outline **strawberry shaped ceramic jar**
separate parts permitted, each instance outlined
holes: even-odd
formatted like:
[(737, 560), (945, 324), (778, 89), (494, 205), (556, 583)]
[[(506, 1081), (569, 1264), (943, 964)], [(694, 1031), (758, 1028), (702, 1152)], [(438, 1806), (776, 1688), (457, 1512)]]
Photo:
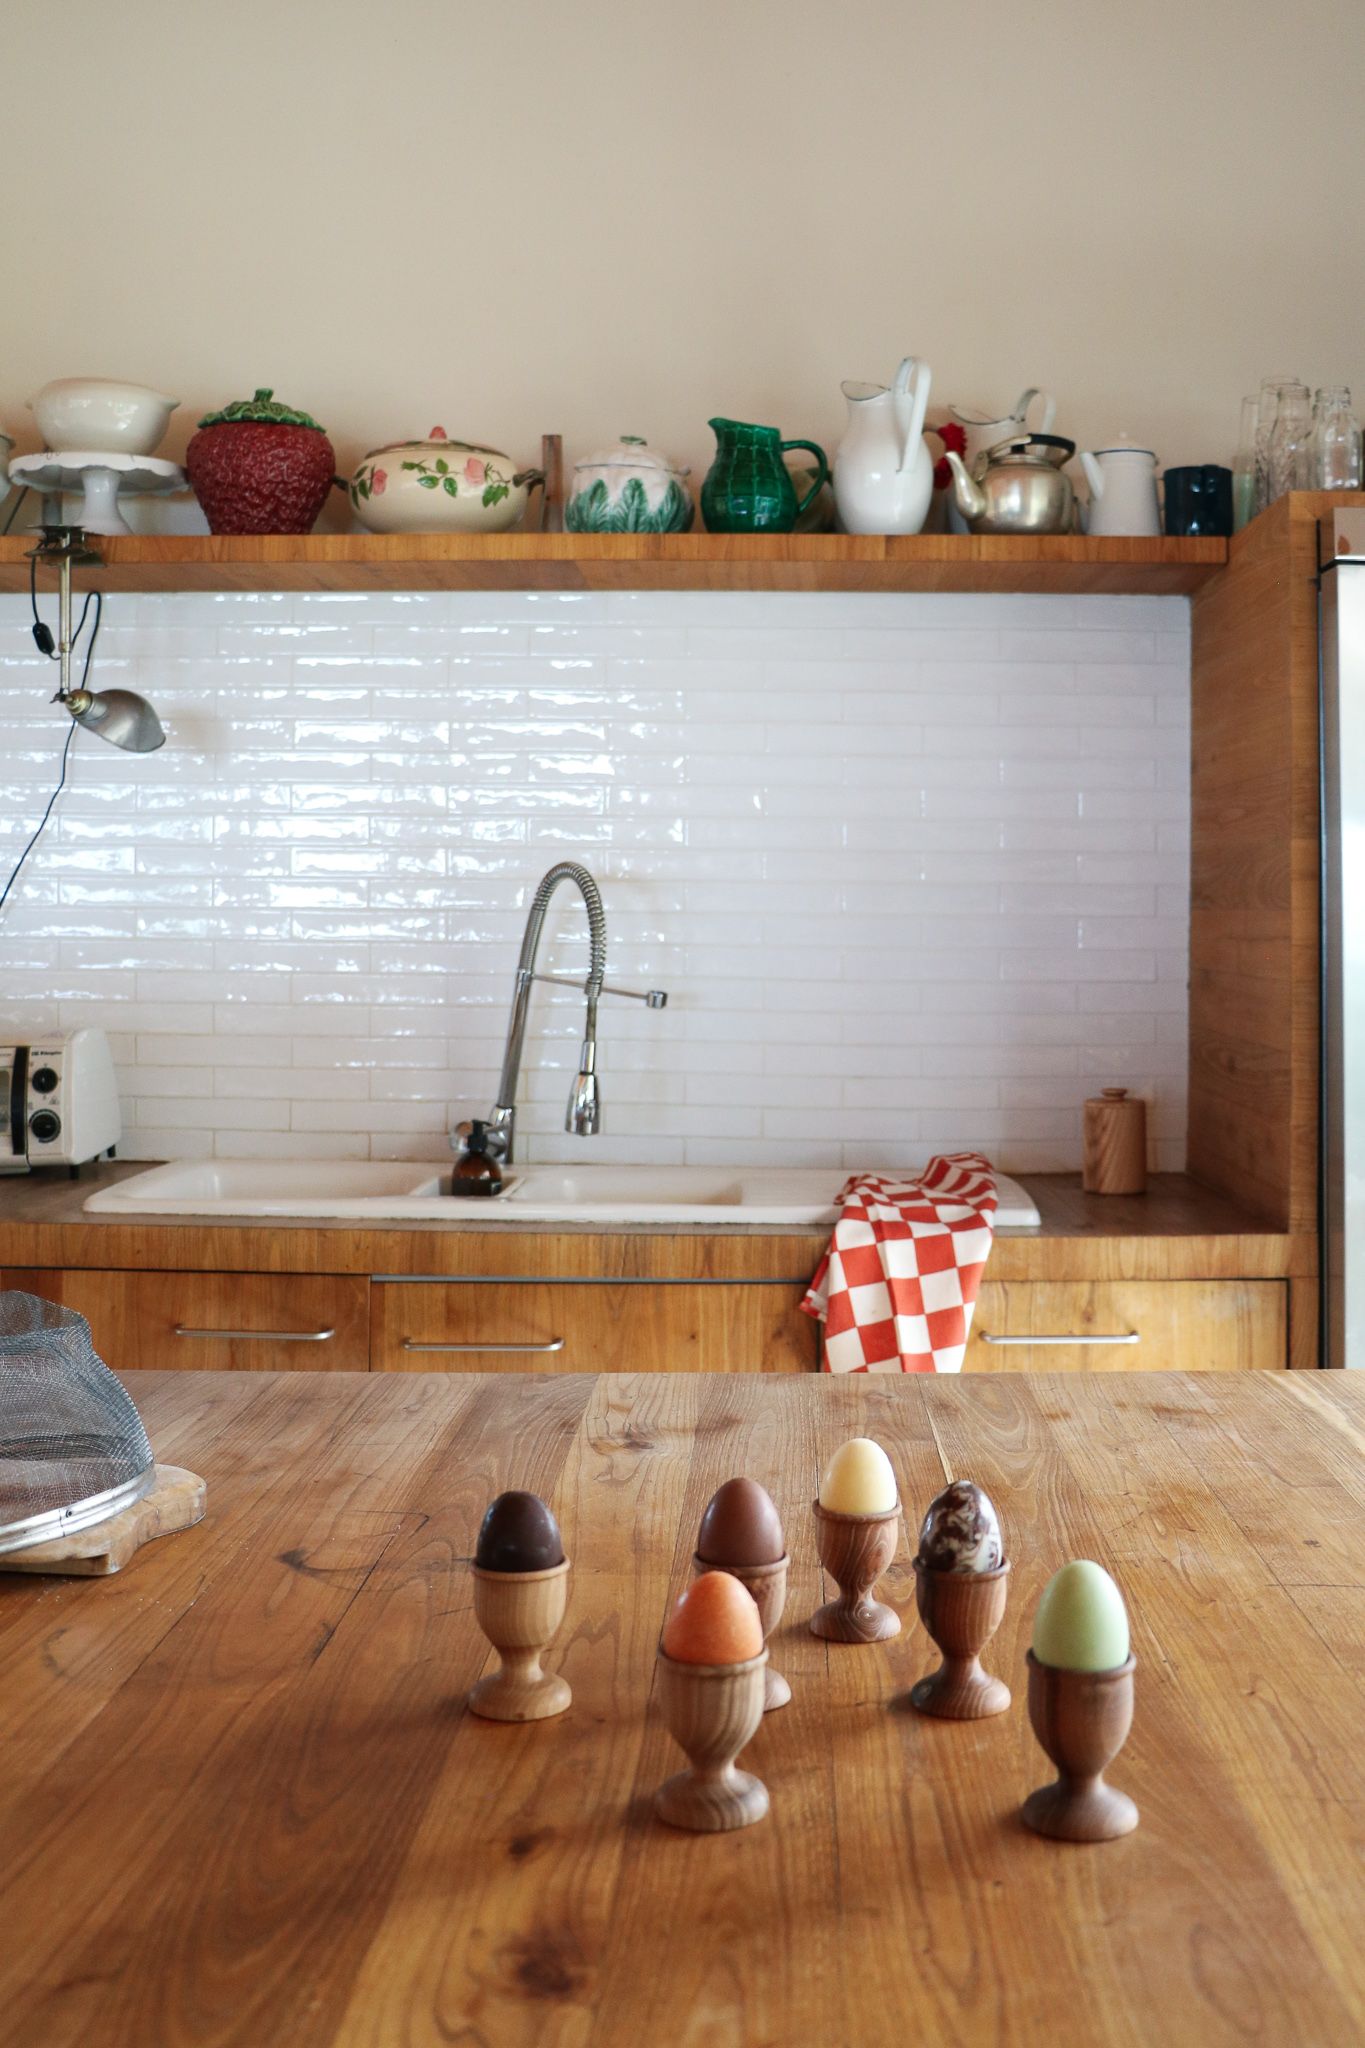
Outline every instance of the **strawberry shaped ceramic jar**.
[(187, 450), (185, 469), (214, 534), (306, 533), (311, 531), (334, 481), (335, 455), (326, 433), (311, 416), (274, 401), (271, 389), (262, 388), (248, 401), (238, 401), (204, 417)]
[(373, 450), (362, 459), (350, 481), (349, 498), (356, 517), (369, 530), (382, 533), (427, 532), (497, 533), (513, 527), (524, 516), (531, 488), (544, 482), (540, 469), (517, 470), (512, 460), (502, 451), (450, 438), (443, 427), (435, 426), (425, 440), (404, 441)]

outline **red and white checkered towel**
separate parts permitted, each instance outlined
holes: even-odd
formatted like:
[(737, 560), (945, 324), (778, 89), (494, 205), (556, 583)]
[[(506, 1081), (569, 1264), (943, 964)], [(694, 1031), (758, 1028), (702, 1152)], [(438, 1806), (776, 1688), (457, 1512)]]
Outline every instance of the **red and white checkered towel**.
[(825, 1325), (823, 1370), (834, 1373), (887, 1372), (960, 1372), (973, 1310), (992, 1242), (997, 1198), (995, 1174), (984, 1156), (968, 1153), (936, 1156), (917, 1179), (865, 1173), (850, 1177), (838, 1197), (840, 1212), (828, 1250), (800, 1306)]

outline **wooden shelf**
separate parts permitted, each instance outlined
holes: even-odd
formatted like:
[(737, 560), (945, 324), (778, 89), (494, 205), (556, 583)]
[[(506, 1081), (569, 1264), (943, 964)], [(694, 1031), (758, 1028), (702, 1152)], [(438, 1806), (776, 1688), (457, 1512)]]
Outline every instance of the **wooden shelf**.
[[(954, 536), (741, 536), (704, 534), (591, 536), (518, 532), (488, 537), (346, 535), (135, 537), (99, 541), (104, 566), (81, 572), (81, 580), (109, 592), (455, 590), (733, 590), (1046, 593), (1053, 594), (1190, 594), (1226, 565), (1229, 544), (1221, 539)], [(27, 589), (29, 535), (0, 537), (0, 591)]]

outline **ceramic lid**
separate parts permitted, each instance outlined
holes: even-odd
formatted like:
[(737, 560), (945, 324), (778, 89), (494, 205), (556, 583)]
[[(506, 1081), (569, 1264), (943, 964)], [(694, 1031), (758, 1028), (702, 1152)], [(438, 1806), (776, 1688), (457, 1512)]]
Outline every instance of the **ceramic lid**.
[(202, 429), (219, 424), (248, 423), (264, 423), (296, 426), (321, 433), (325, 431), (311, 416), (273, 400), (273, 391), (269, 388), (258, 388), (251, 400), (236, 401), (201, 418), (198, 424)]
[(409, 438), (370, 449), (362, 460), (368, 460), (375, 456), (406, 450), (423, 449), (442, 451), (454, 451), (464, 455), (474, 455), (485, 458), (492, 457), (505, 462), (511, 459), (506, 453), (481, 442), (475, 443), (449, 436), (444, 428), (438, 425), (433, 427), (426, 438)]
[(664, 454), (650, 448), (642, 437), (631, 435), (622, 435), (614, 446), (575, 463), (574, 472), (624, 466), (634, 470), (656, 470), (662, 473), (679, 477), (689, 475), (689, 471), (678, 466)]
[(1158, 459), (1154, 451), (1135, 444), (1125, 435), (1120, 435), (1116, 441), (1108, 446), (1098, 447), (1092, 451), (1097, 456), (1123, 454), (1144, 455), (1154, 462)]

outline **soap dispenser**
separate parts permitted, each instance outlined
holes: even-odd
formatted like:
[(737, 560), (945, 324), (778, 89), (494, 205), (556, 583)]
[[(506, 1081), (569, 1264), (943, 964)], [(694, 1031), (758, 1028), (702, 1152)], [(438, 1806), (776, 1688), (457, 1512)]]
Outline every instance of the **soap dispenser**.
[(502, 1173), (499, 1163), (488, 1154), (488, 1123), (483, 1120), (471, 1120), (464, 1147), (453, 1168), (450, 1194), (457, 1197), (490, 1197), (500, 1193), (502, 1186)]

